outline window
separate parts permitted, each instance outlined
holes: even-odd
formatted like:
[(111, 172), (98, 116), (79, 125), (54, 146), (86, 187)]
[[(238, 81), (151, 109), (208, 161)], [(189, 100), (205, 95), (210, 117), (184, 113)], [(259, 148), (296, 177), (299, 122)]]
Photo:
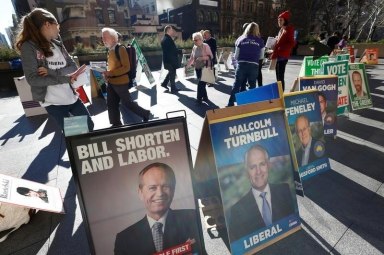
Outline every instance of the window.
[(75, 39), (75, 41), (76, 45), (78, 43), (82, 43), (82, 38), (80, 36), (76, 36)]
[(211, 21), (211, 12), (208, 11), (207, 13), (205, 22), (210, 23)]
[(97, 36), (92, 35), (91, 37), (90, 35), (90, 44), (93, 49), (95, 49), (96, 48), (98, 44), (97, 40)]
[(116, 24), (116, 22), (115, 11), (113, 10), (108, 10), (108, 15), (110, 24)]
[(95, 14), (98, 24), (105, 24), (102, 10), (100, 9), (95, 9)]
[(218, 16), (219, 18), (218, 12), (213, 12), (213, 21), (214, 23), (218, 23), (219, 19)]
[(249, 1), (248, 3), (247, 10), (248, 12), (252, 13), (254, 10), (254, 2), (253, 1)]
[(226, 5), (227, 8), (225, 9), (230, 10), (232, 9), (232, 0), (227, 0)]
[(203, 23), (204, 21), (204, 15), (202, 11), (198, 11), (197, 14), (197, 20), (199, 23)]

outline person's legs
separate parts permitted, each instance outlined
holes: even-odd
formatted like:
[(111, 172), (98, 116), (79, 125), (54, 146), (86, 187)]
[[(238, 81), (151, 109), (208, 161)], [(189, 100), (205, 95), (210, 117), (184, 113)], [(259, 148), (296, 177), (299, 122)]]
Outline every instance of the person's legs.
[(247, 72), (249, 87), (249, 89), (253, 89), (256, 88), (256, 83), (258, 72), (258, 65), (249, 63), (247, 63)]
[(56, 122), (63, 131), (64, 129), (64, 118), (70, 116), (69, 113), (69, 106), (67, 105), (49, 105), (51, 106), (46, 106), (45, 108), (47, 112)]
[(263, 59), (260, 59), (259, 61), (258, 76), (257, 80), (258, 86), (259, 87), (263, 86), (263, 84), (262, 71)]
[(171, 92), (176, 92), (179, 90), (176, 87), (175, 82), (176, 74), (176, 70), (177, 69), (171, 68), (167, 71), (169, 71), (169, 80), (170, 82)]
[(239, 92), (240, 92), (241, 85), (245, 84), (247, 79), (246, 72), (246, 71), (244, 68), (246, 63), (241, 63), (243, 62), (239, 63), (236, 69), (235, 75), (235, 79), (234, 83), (229, 100), (227, 106), (233, 106), (235, 101), (235, 94)]
[(197, 101), (201, 102), (203, 97), (203, 95), (201, 83), (202, 83), (204, 82), (200, 81), (202, 74), (202, 69), (195, 69), (197, 80), (198, 78), (197, 93), (197, 98), (196, 96)]
[(122, 124), (120, 118), (120, 113), (119, 108), (120, 98), (116, 91), (115, 90), (116, 85), (108, 84), (107, 87), (107, 102), (108, 114), (110, 123), (114, 126), (121, 126)]
[(168, 89), (167, 85), (168, 87), (170, 73), (168, 72), (165, 78), (161, 84), (161, 86), (167, 89)]
[(74, 116), (87, 116), (87, 120), (89, 132), (94, 130), (94, 124), (87, 109), (81, 101), (79, 98), (75, 103), (69, 106), (69, 112)]
[(277, 61), (276, 68), (276, 77), (277, 81), (281, 81), (282, 85), (283, 92), (285, 89), (285, 83), (284, 79), (285, 74), (285, 70), (288, 60), (286, 59), (284, 60)]
[(150, 111), (145, 109), (141, 107), (135, 102), (131, 99), (130, 93), (128, 89), (128, 85), (114, 85), (114, 89), (115, 91), (119, 96), (123, 104), (134, 113), (142, 118), (146, 121), (149, 117)]

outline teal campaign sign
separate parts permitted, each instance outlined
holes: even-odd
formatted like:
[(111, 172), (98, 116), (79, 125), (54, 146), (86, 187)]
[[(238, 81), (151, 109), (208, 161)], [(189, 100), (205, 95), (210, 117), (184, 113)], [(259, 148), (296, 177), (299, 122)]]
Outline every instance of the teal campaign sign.
[(143, 54), (139, 45), (135, 39), (135, 37), (132, 41), (131, 45), (135, 48), (138, 61), (139, 61), (143, 69), (143, 71), (147, 77), (150, 84), (153, 84), (155, 81), (145, 57)]
[(340, 115), (344, 113), (348, 112), (349, 101), (348, 98), (348, 60), (345, 60), (341, 61), (327, 62), (323, 63), (323, 71), (325, 75), (331, 75), (329, 74), (337, 75), (338, 77), (338, 102), (337, 115)]

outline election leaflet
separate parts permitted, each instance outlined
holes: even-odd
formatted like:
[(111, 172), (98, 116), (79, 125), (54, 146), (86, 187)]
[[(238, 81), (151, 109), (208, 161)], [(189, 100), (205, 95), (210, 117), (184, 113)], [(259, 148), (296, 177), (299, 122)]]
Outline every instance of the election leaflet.
[[(81, 209), (92, 254), (200, 254), (204, 254), (204, 247), (201, 236), (201, 222), (199, 217), (197, 201), (194, 196), (191, 174), (192, 162), (185, 118), (177, 117), (117, 128), (101, 130), (84, 134), (66, 137), (68, 152), (75, 181)], [(155, 226), (160, 226), (157, 231), (163, 230), (163, 242), (157, 242), (156, 248), (152, 236)]]
[(0, 174), (0, 203), (8, 203), (21, 206), (47, 211), (58, 213), (64, 213), (63, 202), (60, 192), (59, 188), (35, 182), (14, 177), (2, 174)]
[(319, 91), (318, 95), (319, 97), (320, 109), (322, 121), (324, 128), (324, 135), (335, 136), (337, 131), (337, 118), (336, 114), (338, 99), (338, 77), (335, 75), (317, 75), (310, 77), (300, 77), (300, 91), (305, 90), (316, 89)]
[(365, 64), (359, 63), (350, 63), (349, 66), (349, 82), (348, 86), (351, 103), (351, 109), (356, 110), (365, 108), (369, 108), (373, 106), (367, 79), (366, 74), (365, 68)]
[(323, 126), (320, 111), (319, 95), (317, 91), (311, 90), (306, 91), (290, 93), (284, 96), (285, 108), (285, 112), (288, 120), (289, 128), (291, 133), (301, 180), (304, 181), (320, 173), (330, 170), (330, 164), (326, 152)]
[(214, 156), (214, 162), (220, 186), (220, 191), (230, 244), (231, 254), (252, 254), (300, 229), (300, 220), (295, 192), (294, 175), (294, 164), (292, 146), (288, 137), (285, 115), (281, 99), (274, 100), (226, 108), (207, 112), (209, 127), (211, 146)]

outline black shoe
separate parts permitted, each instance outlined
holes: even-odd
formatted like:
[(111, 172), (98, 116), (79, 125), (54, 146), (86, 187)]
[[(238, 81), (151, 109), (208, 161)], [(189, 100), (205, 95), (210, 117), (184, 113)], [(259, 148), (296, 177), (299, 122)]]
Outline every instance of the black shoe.
[(148, 122), (149, 119), (151, 115), (151, 113), (148, 109), (148, 113), (143, 117), (143, 122)]
[(178, 92), (179, 91), (181, 90), (177, 88), (173, 88), (172, 90), (171, 88), (171, 93), (174, 94)]
[(113, 124), (109, 127), (111, 128), (114, 128), (122, 126), (121, 122), (120, 124)]
[(196, 99), (196, 104), (202, 104), (202, 100), (200, 99)]
[(168, 90), (168, 86), (165, 84), (161, 84), (161, 88), (162, 87)]
[(203, 100), (203, 101), (208, 102), (209, 101), (208, 97), (204, 97)]

